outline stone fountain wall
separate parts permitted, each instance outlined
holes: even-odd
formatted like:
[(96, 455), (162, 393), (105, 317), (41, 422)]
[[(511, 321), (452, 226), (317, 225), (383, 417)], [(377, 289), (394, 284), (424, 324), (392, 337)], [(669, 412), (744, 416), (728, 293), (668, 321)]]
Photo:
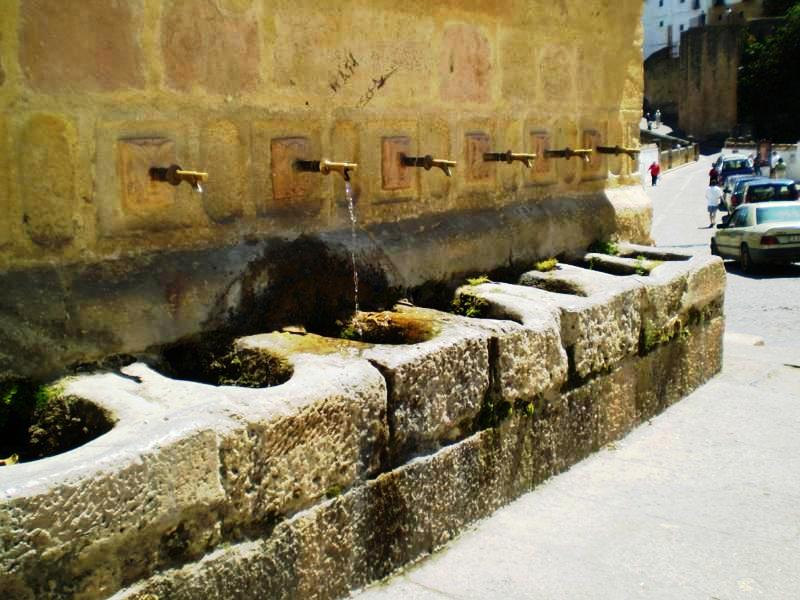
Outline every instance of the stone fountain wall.
[[(539, 160), (529, 172), (520, 165), (482, 163), (483, 150), (540, 152), (549, 148), (636, 144), (642, 92), (640, 1), (566, 0), (339, 1), (299, 0), (84, 0), (68, 8), (62, 0), (8, 0), (0, 4), (0, 287), (0, 374), (47, 376), (73, 364), (113, 353), (134, 352), (218, 326), (277, 281), (274, 256), (292, 254), (281, 245), (307, 234), (340, 251), (348, 238), (337, 233), (348, 225), (341, 179), (292, 172), (295, 157), (358, 162), (354, 181), (361, 262), (379, 269), (388, 286), (407, 287), (586, 247), (593, 240), (615, 234), (634, 241), (648, 239), (650, 209), (639, 188), (635, 165), (625, 156), (594, 155), (591, 160)], [(148, 180), (148, 168), (173, 164), (210, 173), (205, 194)], [(437, 171), (399, 170), (390, 153), (397, 148), (459, 161), (452, 179)]]
[(184, 600), (245, 598), (333, 599), (381, 578), (439, 548), (470, 524), (657, 415), (721, 369), (725, 272), (720, 258), (667, 255), (645, 247), (622, 247), (628, 258), (587, 255), (591, 269), (562, 264), (549, 273), (528, 272), (515, 284), (486, 282), (461, 288), (458, 295), (481, 307), (483, 318), (470, 318), (402, 304), (395, 309), (408, 322), (435, 324), (428, 339), (412, 344), (374, 344), (286, 332), (265, 333), (238, 339), (236, 348), (284, 357), (294, 369), (290, 380), (266, 389), (210, 385), (167, 378), (141, 362), (125, 365), (121, 370), (70, 377), (60, 383), (62, 394), (96, 404), (116, 421), (112, 430), (79, 448), (44, 460), (0, 467), (0, 597), (27, 600), (65, 599)]

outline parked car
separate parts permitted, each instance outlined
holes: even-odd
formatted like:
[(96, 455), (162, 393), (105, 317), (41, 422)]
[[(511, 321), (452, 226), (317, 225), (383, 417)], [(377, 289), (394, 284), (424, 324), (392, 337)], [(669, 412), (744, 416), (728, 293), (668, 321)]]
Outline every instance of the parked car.
[(732, 175), (743, 174), (754, 174), (754, 167), (746, 157), (724, 157), (718, 169), (720, 176), (720, 183), (724, 185), (728, 177)]
[(734, 175), (729, 177), (726, 183), (726, 193), (725, 200), (729, 213), (742, 203), (743, 196), (745, 188), (748, 183), (757, 181), (768, 182), (772, 180), (758, 175)]
[(719, 226), (711, 240), (711, 253), (726, 258), (737, 259), (743, 271), (751, 271), (759, 265), (770, 263), (787, 263), (800, 261), (800, 202), (792, 201), (770, 201), (772, 202), (745, 204), (737, 207), (732, 215), (723, 219), (723, 225)]
[(794, 181), (790, 179), (757, 179), (745, 183), (741, 198), (741, 203), (753, 203), (773, 201), (794, 200), (798, 200), (798, 190)]

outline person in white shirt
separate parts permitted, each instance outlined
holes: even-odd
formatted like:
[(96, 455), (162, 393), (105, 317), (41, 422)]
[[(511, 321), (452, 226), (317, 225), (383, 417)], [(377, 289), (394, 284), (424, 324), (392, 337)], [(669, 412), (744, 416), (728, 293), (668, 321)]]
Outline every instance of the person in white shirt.
[(710, 225), (709, 223), (709, 228), (713, 228), (716, 223), (716, 215), (719, 205), (719, 204), (723, 197), (723, 190), (718, 186), (718, 181), (715, 179), (710, 181), (710, 185), (706, 192), (707, 208), (709, 215)]
[(779, 161), (782, 162), (782, 158), (778, 152), (773, 150), (770, 159), (770, 167), (769, 176), (772, 178), (776, 178), (776, 167)]

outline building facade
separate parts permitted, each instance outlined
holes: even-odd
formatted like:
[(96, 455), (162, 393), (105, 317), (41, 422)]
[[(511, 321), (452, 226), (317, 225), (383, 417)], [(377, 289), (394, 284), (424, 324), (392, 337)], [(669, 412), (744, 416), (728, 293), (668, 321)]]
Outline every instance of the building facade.
[(671, 56), (677, 57), (679, 53), (681, 34), (691, 28), (705, 25), (726, 24), (736, 20), (744, 20), (760, 15), (763, 0), (644, 0), (643, 25), (644, 32), (643, 55), (645, 59), (661, 49), (669, 47)]

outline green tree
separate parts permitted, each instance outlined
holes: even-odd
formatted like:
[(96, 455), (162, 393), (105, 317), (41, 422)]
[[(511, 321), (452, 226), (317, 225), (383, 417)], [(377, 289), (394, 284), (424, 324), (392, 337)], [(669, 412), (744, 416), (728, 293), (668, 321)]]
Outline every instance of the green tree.
[(800, 3), (796, 2), (786, 13), (785, 22), (773, 34), (760, 41), (750, 35), (744, 45), (739, 76), (739, 109), (740, 121), (752, 124), (754, 136), (782, 142), (796, 142), (800, 137), (800, 80), (794, 74), (794, 66), (800, 63)]

